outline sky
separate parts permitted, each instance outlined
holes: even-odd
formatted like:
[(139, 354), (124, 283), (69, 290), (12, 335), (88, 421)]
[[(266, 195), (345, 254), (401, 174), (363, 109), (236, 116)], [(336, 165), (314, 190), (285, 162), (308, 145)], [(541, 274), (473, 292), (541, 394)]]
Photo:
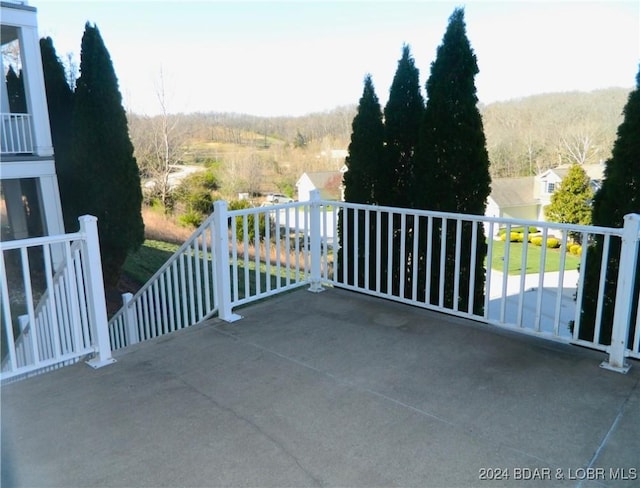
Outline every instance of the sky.
[(168, 112), (233, 112), (264, 116), (302, 115), (359, 103), (365, 75), (371, 73), (380, 103), (384, 106), (404, 43), (409, 45), (418, 68), (423, 91), (450, 15), (456, 7), (464, 6), (468, 37), (476, 55), (480, 71), (475, 80), (479, 101), (484, 104), (542, 93), (634, 86), (640, 60), (640, 1), (493, 1), (471, 0), (465, 3), (445, 1), (242, 1), (188, 0), (178, 1), (148, 0), (28, 0), (38, 11), (39, 34), (52, 37), (58, 56), (65, 59), (70, 52), (79, 65), (81, 40), (86, 21), (97, 25), (111, 56), (127, 110), (151, 116), (161, 111), (158, 95), (163, 87)]

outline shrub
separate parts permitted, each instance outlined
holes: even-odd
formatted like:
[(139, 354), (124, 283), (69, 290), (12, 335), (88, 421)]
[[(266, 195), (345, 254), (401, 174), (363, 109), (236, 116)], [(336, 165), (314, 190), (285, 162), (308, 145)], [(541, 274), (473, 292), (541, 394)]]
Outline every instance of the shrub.
[(179, 216), (178, 220), (180, 224), (186, 227), (193, 226), (191, 227), (197, 228), (202, 222), (204, 218), (203, 214), (192, 210), (190, 210), (185, 213)]
[(173, 197), (179, 205), (179, 210), (185, 212), (177, 218), (184, 225), (192, 225), (196, 227), (212, 212), (212, 205), (216, 197), (214, 190), (218, 188), (217, 180), (213, 172), (209, 170), (195, 173), (185, 177), (173, 193)]
[(542, 246), (542, 240), (543, 240), (542, 236), (535, 236), (530, 239), (531, 244), (538, 246)]
[[(514, 231), (513, 230), (510, 234), (509, 241), (512, 242), (522, 242), (524, 241), (524, 237), (523, 233)], [(506, 232), (501, 232), (500, 235), (500, 240), (504, 242), (505, 240), (506, 242)]]
[(210, 170), (206, 171), (198, 172), (193, 174), (188, 177), (188, 186), (198, 186), (206, 189), (212, 191), (219, 190), (219, 183), (217, 178), (214, 172)]
[[(518, 227), (512, 227), (510, 230), (511, 233), (519, 233), (524, 234), (524, 229), (523, 225)], [(539, 229), (535, 227), (531, 226), (528, 228), (529, 234), (540, 232), (539, 231)], [(498, 236), (502, 236), (506, 234), (506, 227), (502, 227), (498, 232)]]
[(555, 238), (551, 237), (553, 238), (548, 238), (546, 242), (546, 247), (549, 248), (555, 249), (560, 247), (560, 241), (556, 238)]
[(581, 256), (582, 248), (582, 246), (578, 244), (572, 244), (569, 248), (569, 253), (577, 256)]
[[(250, 244), (256, 244), (255, 219), (255, 214), (249, 214), (247, 217), (247, 237)], [(244, 227), (243, 223), (244, 217), (240, 216), (236, 216), (236, 238), (238, 242), (243, 242), (244, 238)], [(236, 200), (230, 202), (228, 206), (229, 210), (240, 210), (250, 208), (251, 206), (247, 200)], [(264, 240), (266, 221), (265, 212), (259, 213), (258, 230), (259, 234), (258, 239), (260, 241)]]

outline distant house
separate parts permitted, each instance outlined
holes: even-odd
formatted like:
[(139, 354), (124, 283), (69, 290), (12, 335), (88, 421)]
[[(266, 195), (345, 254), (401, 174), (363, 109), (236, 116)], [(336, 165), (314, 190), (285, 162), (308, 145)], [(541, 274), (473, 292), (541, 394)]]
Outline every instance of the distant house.
[(540, 200), (535, 193), (536, 186), (536, 177), (532, 176), (530, 177), (506, 178), (493, 179), (491, 186), (491, 193), (488, 198), (485, 215), (493, 217), (535, 220), (541, 220), (541, 209)]
[[(485, 212), (486, 216), (495, 217), (545, 221), (544, 207), (550, 204), (551, 196), (559, 187), (563, 179), (568, 173), (570, 165), (563, 165), (548, 170), (536, 176), (513, 178), (499, 178), (493, 180), (491, 193), (487, 200), (487, 204)], [(602, 181), (604, 168), (604, 164), (582, 165), (582, 167), (590, 178), (592, 187), (597, 191), (600, 187)]]
[(347, 170), (345, 165), (338, 171), (306, 172), (300, 177), (296, 183), (297, 192), (299, 201), (305, 201), (309, 200), (311, 191), (319, 189), (321, 198), (327, 200), (344, 200), (344, 189), (342, 183), (343, 173)]

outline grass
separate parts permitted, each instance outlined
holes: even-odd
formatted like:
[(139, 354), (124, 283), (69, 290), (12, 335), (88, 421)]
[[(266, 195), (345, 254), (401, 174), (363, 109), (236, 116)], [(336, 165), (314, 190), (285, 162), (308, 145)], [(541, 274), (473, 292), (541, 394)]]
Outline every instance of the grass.
[[(129, 255), (123, 266), (123, 273), (140, 285), (145, 284), (155, 273), (178, 249), (181, 245), (151, 239), (147, 239), (138, 251)], [(266, 287), (268, 278), (273, 289), (278, 285), (278, 279), (283, 285), (288, 275), (295, 282), (295, 272), (289, 270), (282, 264), (279, 275), (276, 275), (277, 269), (276, 263), (272, 255), (272, 260), (270, 268), (270, 276), (267, 275), (267, 265), (263, 262), (259, 263), (260, 286), (263, 291)], [(237, 259), (239, 296), (245, 296), (245, 281), (244, 277), (245, 269), (249, 271), (249, 293), (253, 294), (256, 289), (256, 264), (251, 250), (246, 261), (242, 259)], [(230, 271), (233, 273), (233, 263)], [(300, 263), (301, 269), (304, 264)]]
[(123, 271), (129, 278), (140, 284), (146, 283), (151, 276), (176, 252), (180, 245), (161, 241), (147, 239), (136, 253), (130, 254), (124, 264)]
[[(512, 242), (509, 248), (509, 252), (508, 275), (517, 275), (521, 273), (521, 264), (523, 245), (527, 245), (527, 260), (525, 273), (539, 273), (542, 253), (542, 247), (524, 243)], [(566, 255), (565, 270), (574, 270), (578, 268), (580, 261), (580, 257), (565, 252), (561, 249), (548, 249), (546, 251), (546, 256), (544, 270), (546, 272), (554, 272), (559, 271), (561, 258)], [(500, 271), (504, 269), (505, 242), (497, 240), (493, 240), (493, 247), (491, 268)]]
[(148, 207), (142, 208), (142, 215), (145, 226), (145, 238), (151, 240), (181, 244), (187, 240), (193, 234), (194, 228), (184, 226), (179, 224), (176, 217), (169, 215), (165, 215), (161, 209)]
[[(142, 213), (145, 226), (145, 241), (138, 251), (129, 255), (123, 266), (123, 274), (139, 285), (145, 284), (151, 277), (177, 250), (192, 234), (194, 229), (179, 225), (173, 216), (164, 214), (161, 210), (144, 206)], [(244, 272), (245, 266), (250, 272), (250, 285), (252, 292), (255, 286), (255, 249), (251, 244), (247, 250), (246, 264), (243, 260), (244, 250), (241, 242), (238, 247), (238, 273), (240, 277), (240, 287), (244, 287)], [(276, 251), (276, 246), (272, 244), (270, 250), (271, 273), (275, 275), (277, 262), (284, 266), (286, 257)], [(266, 285), (266, 264), (260, 263), (261, 286), (263, 290)], [(289, 258), (291, 263), (295, 263), (295, 252), (291, 251)], [(280, 279), (286, 279), (286, 272), (282, 266)], [(271, 276), (271, 285), (275, 287), (276, 276)], [(263, 243), (260, 252), (264, 259), (265, 251)]]
[[(130, 255), (125, 262), (123, 270), (126, 275), (139, 284), (144, 284), (169, 258), (179, 248), (179, 244), (172, 243), (151, 239), (147, 239), (138, 251)], [(508, 273), (512, 275), (520, 274), (523, 243), (512, 242), (510, 246)], [(528, 244), (527, 264), (526, 273), (538, 273), (540, 269), (540, 263), (542, 251), (541, 247)], [(561, 258), (565, 253), (559, 249), (547, 249), (545, 267), (545, 272), (559, 271)], [(505, 241), (493, 241), (493, 250), (491, 267), (496, 270), (503, 271), (503, 259), (505, 251)], [(566, 254), (565, 270), (574, 270), (578, 268), (581, 258), (570, 254)], [(238, 259), (238, 269), (241, 284), (243, 282), (243, 270), (246, 265), (252, 272), (255, 268), (255, 263), (251, 256), (246, 264), (242, 259)], [(263, 289), (266, 284), (266, 264), (260, 263), (260, 272)], [(255, 286), (255, 273), (251, 272), (251, 287)], [(273, 274), (276, 269), (272, 255), (272, 263), (271, 270)], [(281, 268), (281, 276), (286, 277), (286, 270)], [(272, 280), (277, 279), (273, 275)]]

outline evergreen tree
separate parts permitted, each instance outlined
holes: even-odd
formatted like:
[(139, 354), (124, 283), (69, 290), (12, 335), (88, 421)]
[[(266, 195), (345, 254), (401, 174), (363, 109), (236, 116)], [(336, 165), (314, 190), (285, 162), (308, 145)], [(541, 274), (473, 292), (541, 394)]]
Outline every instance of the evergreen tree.
[(407, 208), (412, 204), (409, 193), (410, 183), (413, 178), (414, 155), (424, 110), (424, 101), (420, 92), (419, 77), (419, 71), (415, 66), (414, 60), (411, 56), (409, 46), (404, 45), (401, 58), (398, 62), (398, 66), (390, 89), (389, 98), (384, 110), (384, 128), (386, 155), (387, 159), (383, 171), (383, 182), (377, 192), (376, 197), (377, 203), (381, 205), (390, 205)]
[(56, 172), (58, 179), (65, 226), (69, 231), (77, 226), (77, 213), (74, 209), (74, 200), (70, 198), (73, 194), (74, 190), (81, 182), (75, 181), (71, 158), (71, 127), (73, 107), (73, 92), (68, 84), (64, 67), (57, 55), (51, 37), (40, 39), (40, 45), (43, 67), (43, 71), (49, 116), (52, 140), (55, 156)]
[(593, 197), (593, 190), (590, 184), (590, 179), (582, 167), (577, 164), (573, 164), (570, 168), (567, 174), (563, 179), (559, 187), (551, 196), (551, 203), (545, 209), (545, 215), (549, 221), (554, 222), (587, 225), (591, 225), (591, 205)]
[[(352, 124), (352, 133), (346, 160), (347, 171), (343, 178), (345, 201), (354, 203), (369, 204), (375, 203), (376, 188), (380, 185), (388, 183), (380, 178), (380, 171), (384, 164), (384, 130), (381, 107), (372, 82), (371, 75), (366, 75), (364, 83), (364, 90), (359, 102), (357, 113)], [(341, 248), (338, 255), (339, 270), (342, 270), (346, 259), (347, 271), (347, 280), (348, 284), (354, 284), (354, 254), (358, 253), (359, 282), (363, 285), (364, 269), (364, 258), (365, 252), (369, 253), (371, 263), (376, 261), (370, 257), (375, 256), (375, 249), (364, 250), (364, 220), (362, 213), (349, 209), (346, 213), (346, 225), (345, 216), (341, 213), (339, 217), (339, 237)], [(353, 242), (354, 228), (356, 218), (360, 227), (358, 242)], [(345, 240), (343, 229), (345, 224), (347, 229)], [(371, 264), (370, 269), (375, 272), (375, 265)]]
[[(452, 14), (441, 45), (437, 48), (437, 56), (431, 67), (431, 73), (426, 85), (427, 102), (416, 151), (414, 172), (413, 203), (417, 208), (480, 215), (484, 214), (486, 200), (490, 192), (489, 162), (481, 116), (478, 109), (474, 77), (479, 72), (476, 59), (466, 34), (463, 9), (457, 8)], [(467, 310), (469, 300), (470, 262), (463, 260), (460, 265), (460, 288), (458, 297), (453, 296), (456, 230), (450, 221), (446, 233), (441, 237), (446, 238), (445, 294), (444, 305), (452, 308), (456, 301), (460, 310)], [(487, 251), (482, 228), (478, 224), (477, 253), (475, 268), (474, 312), (482, 312), (484, 274), (483, 259)], [(471, 224), (465, 224), (462, 229), (460, 258), (465, 259), (470, 256), (471, 236)], [(439, 262), (440, 234), (444, 226), (443, 219), (437, 219), (434, 226), (433, 244), (435, 263)], [(435, 299), (438, 290), (439, 270), (432, 270), (432, 293), (431, 302)], [(418, 259), (424, 266), (424, 255)], [(421, 235), (427, 233), (423, 224)]]
[[(628, 100), (623, 112), (624, 118), (617, 131), (617, 138), (614, 144), (611, 158), (607, 160), (601, 189), (597, 192), (594, 198), (592, 216), (593, 226), (622, 227), (624, 223), (624, 215), (632, 213), (640, 213), (640, 69), (636, 78), (636, 87), (629, 95)], [(606, 273), (600, 337), (594, 337), (599, 285), (600, 264), (603, 257), (603, 238), (597, 238), (594, 245), (589, 249), (586, 266), (579, 337), (588, 341), (595, 340), (605, 344), (610, 344), (620, 255), (621, 244), (619, 239), (611, 239), (609, 253), (605, 258), (608, 264)], [(640, 258), (637, 264), (634, 296), (638, 296), (640, 285)], [(632, 317), (637, 314), (637, 302), (632, 308)], [(630, 327), (630, 338), (635, 331), (635, 327)]]
[(141, 215), (142, 196), (139, 173), (128, 132), (127, 120), (111, 59), (97, 27), (86, 23), (81, 46), (80, 76), (77, 81), (72, 122), (73, 141), (72, 148), (73, 167), (78, 182), (73, 197), (77, 204), (75, 209), (78, 214), (91, 214), (97, 216), (106, 286), (115, 286), (120, 275), (121, 269), (129, 251), (137, 249), (144, 240), (144, 226)]
[[(414, 155), (424, 110), (424, 101), (420, 92), (419, 71), (416, 67), (408, 45), (404, 45), (389, 93), (389, 98), (384, 110), (385, 152), (385, 162), (380, 171), (380, 183), (377, 187), (376, 200), (378, 204), (406, 208), (412, 206), (410, 187), (413, 177)], [(413, 234), (400, 232), (401, 220), (398, 214), (392, 220), (394, 238), (393, 243), (392, 272), (393, 293), (398, 295), (400, 288), (401, 267), (409, 267), (413, 260), (411, 255)], [(381, 245), (381, 263), (388, 263), (388, 242), (386, 238)], [(405, 289), (408, 294), (411, 289), (411, 272), (405, 272)], [(400, 239), (405, 239), (407, 243), (405, 255), (400, 255)], [(385, 236), (387, 232), (388, 219), (383, 217), (382, 231)], [(382, 280), (382, 288), (386, 290), (387, 279), (385, 275)], [(407, 223), (407, 229), (412, 229), (413, 221), (410, 217)]]
[(19, 76), (15, 71), (12, 65), (10, 65), (6, 75), (6, 82), (9, 107), (10, 113), (27, 113), (26, 98), (25, 96), (24, 85), (22, 74), (22, 70), (20, 70)]
[(370, 75), (366, 75), (364, 83), (364, 90), (359, 102), (357, 113), (353, 120), (351, 138), (345, 163), (348, 170), (344, 175), (345, 201), (350, 202), (368, 204), (375, 203), (376, 186), (387, 185), (388, 181), (379, 177), (380, 171), (384, 164), (384, 128), (381, 108)]

